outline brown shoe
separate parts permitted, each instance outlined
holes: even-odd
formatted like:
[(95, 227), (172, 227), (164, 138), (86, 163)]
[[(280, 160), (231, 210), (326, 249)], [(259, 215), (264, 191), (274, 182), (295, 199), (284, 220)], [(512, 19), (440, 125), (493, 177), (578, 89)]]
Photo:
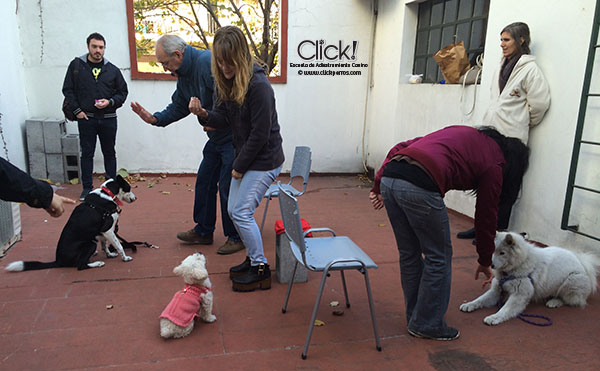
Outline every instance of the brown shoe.
[(244, 249), (245, 247), (242, 241), (237, 241), (227, 240), (223, 245), (218, 248), (217, 253), (223, 255), (231, 254), (239, 251)]
[(197, 233), (194, 229), (190, 229), (190, 230), (185, 232), (181, 232), (177, 234), (177, 238), (182, 241), (191, 244), (198, 244), (209, 245), (213, 243), (213, 234), (205, 235), (201, 235)]

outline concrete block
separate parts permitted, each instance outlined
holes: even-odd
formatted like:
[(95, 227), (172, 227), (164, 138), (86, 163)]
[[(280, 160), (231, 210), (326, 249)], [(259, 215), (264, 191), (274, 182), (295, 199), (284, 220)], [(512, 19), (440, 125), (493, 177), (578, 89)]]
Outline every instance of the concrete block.
[[(292, 252), (289, 240), (285, 234), (278, 234), (276, 237), (276, 273), (280, 283), (288, 283), (291, 281), (296, 260)], [(308, 269), (301, 264), (298, 264), (295, 275), (294, 282), (307, 282), (308, 278)]]
[(75, 178), (81, 179), (80, 157), (79, 153), (63, 153), (63, 163), (65, 175), (65, 181), (69, 181)]
[(27, 148), (29, 153), (45, 153), (43, 132), (42, 124), (45, 119), (31, 119), (26, 121), (26, 128)]
[(61, 139), (66, 133), (65, 123), (64, 120), (46, 119), (43, 123), (44, 151), (48, 154), (58, 154), (62, 153), (62, 146)]
[(28, 152), (29, 160), (29, 175), (37, 179), (47, 179), (46, 159), (46, 155), (42, 152)]
[(48, 178), (54, 182), (61, 183), (66, 182), (63, 161), (63, 155), (59, 153), (60, 154), (52, 154), (46, 153), (46, 162)]
[(79, 138), (78, 134), (66, 134), (62, 136), (61, 141), (62, 149), (62, 153), (66, 154), (69, 153), (69, 154), (74, 153), (79, 153)]

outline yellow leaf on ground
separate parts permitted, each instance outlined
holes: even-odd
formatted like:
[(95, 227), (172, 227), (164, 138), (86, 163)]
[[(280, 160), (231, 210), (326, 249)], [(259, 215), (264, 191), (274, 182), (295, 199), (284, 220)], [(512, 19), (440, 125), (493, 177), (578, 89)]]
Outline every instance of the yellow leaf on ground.
[(314, 323), (314, 326), (324, 326), (325, 324), (326, 323), (320, 320), (316, 319)]
[(169, 195), (172, 193), (168, 191), (162, 191), (161, 193), (164, 195)]
[(339, 302), (337, 301), (332, 301), (331, 303), (330, 301), (330, 306), (333, 307), (335, 307), (339, 305)]
[(380, 227), (384, 227), (386, 225), (382, 223), (377, 225)]
[(72, 178), (74, 179), (70, 179), (69, 182), (70, 184), (75, 185), (79, 184), (79, 178)]

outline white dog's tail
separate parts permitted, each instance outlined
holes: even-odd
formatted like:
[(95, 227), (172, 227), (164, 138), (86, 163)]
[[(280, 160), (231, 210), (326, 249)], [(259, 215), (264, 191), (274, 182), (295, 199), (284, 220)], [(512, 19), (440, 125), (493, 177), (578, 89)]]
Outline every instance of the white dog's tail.
[(592, 284), (592, 293), (595, 293), (597, 289), (597, 276), (599, 272), (600, 268), (600, 258), (594, 254), (588, 252), (584, 252), (576, 251), (575, 254), (583, 266), (587, 275), (589, 279)]

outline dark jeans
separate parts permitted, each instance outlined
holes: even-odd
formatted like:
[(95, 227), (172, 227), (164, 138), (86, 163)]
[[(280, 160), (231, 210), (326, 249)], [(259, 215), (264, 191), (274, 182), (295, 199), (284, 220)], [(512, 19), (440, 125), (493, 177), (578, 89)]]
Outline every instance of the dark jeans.
[(203, 158), (198, 170), (195, 188), (194, 213), (194, 220), (197, 224), (194, 228), (197, 234), (204, 235), (212, 234), (215, 230), (216, 216), (217, 190), (219, 194), (221, 214), (224, 233), (230, 240), (239, 241), (241, 240), (227, 211), (229, 192), (231, 181), (232, 164), (234, 159), (234, 150), (232, 142), (218, 145), (209, 140), (206, 144), (203, 150)]
[(443, 199), (439, 193), (425, 190), (405, 180), (383, 177), (381, 181), (381, 194), (395, 235), (400, 257), (401, 282), (405, 301), (406, 316), (408, 328), (419, 332), (436, 334), (444, 331), (447, 327), (444, 317), (448, 307), (450, 297), (452, 250), (448, 215)]
[(116, 158), (115, 145), (117, 129), (117, 117), (111, 118), (98, 119), (89, 117), (89, 120), (82, 119), (78, 119), (79, 140), (81, 151), (81, 181), (84, 189), (93, 189), (92, 177), (93, 169), (93, 161), (96, 145), (96, 137), (99, 138), (104, 161), (104, 165), (107, 178), (116, 178)]

